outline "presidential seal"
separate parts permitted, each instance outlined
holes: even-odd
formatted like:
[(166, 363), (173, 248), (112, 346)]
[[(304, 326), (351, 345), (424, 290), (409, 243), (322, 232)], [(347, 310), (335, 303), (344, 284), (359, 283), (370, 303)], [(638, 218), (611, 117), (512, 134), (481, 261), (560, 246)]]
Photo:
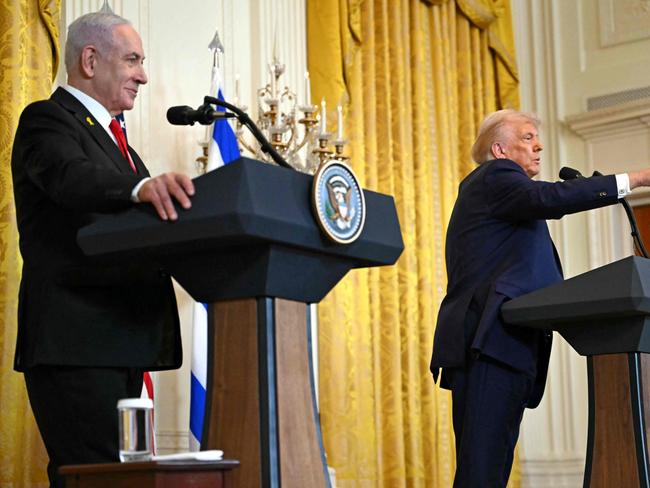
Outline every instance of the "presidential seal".
[(337, 160), (330, 160), (320, 166), (314, 177), (312, 189), (312, 205), (318, 225), (328, 238), (337, 243), (346, 244), (354, 242), (362, 232), (365, 220), (365, 202), (363, 193), (353, 172), (346, 164)]

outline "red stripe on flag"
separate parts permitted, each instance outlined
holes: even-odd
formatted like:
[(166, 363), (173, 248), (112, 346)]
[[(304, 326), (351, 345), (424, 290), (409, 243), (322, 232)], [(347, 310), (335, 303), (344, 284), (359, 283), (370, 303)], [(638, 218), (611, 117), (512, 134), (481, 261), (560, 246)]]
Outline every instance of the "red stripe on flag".
[(148, 398), (150, 398), (153, 402), (154, 398), (154, 394), (153, 383), (149, 372), (144, 372), (143, 379), (144, 384)]
[[(143, 374), (143, 386), (142, 397), (148, 397), (153, 403), (154, 399), (154, 391), (152, 379), (150, 373), (145, 371)], [(156, 447), (154, 427), (154, 412), (152, 410), (150, 431), (151, 439), (152, 452), (155, 456), (157, 451)]]

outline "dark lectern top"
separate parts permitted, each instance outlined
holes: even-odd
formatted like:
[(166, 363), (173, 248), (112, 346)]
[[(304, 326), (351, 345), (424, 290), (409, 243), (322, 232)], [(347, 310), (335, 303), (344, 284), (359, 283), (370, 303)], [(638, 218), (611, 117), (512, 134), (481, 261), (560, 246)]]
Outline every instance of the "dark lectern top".
[(367, 211), (364, 229), (357, 241), (348, 245), (333, 244), (319, 230), (311, 210), (310, 197), (312, 176), (246, 158), (242, 158), (230, 164), (194, 179), (196, 191), (190, 210), (179, 209), (179, 219), (174, 222), (162, 222), (150, 205), (142, 205), (119, 214), (99, 217), (96, 222), (81, 229), (78, 235), (78, 243), (85, 254), (93, 256), (118, 256), (125, 253), (136, 253), (157, 259), (195, 299), (202, 301), (259, 296), (274, 296), (309, 302), (320, 301), (349, 269), (393, 264), (403, 251), (403, 244), (393, 197), (364, 190)]
[(639, 257), (628, 257), (507, 302), (501, 309), (505, 322), (529, 327), (556, 330), (581, 354), (587, 355), (629, 352), (650, 352), (650, 260)]
[(602, 318), (650, 314), (650, 260), (639, 257), (628, 257), (531, 293), (506, 303), (502, 310), (504, 318), (508, 322), (533, 326), (537, 324), (548, 329), (549, 324)]

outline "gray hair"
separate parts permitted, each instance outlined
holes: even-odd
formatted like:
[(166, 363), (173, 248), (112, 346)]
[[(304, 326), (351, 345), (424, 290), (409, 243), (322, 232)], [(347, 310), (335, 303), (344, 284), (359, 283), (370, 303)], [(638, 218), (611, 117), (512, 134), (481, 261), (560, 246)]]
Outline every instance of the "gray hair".
[(113, 31), (116, 26), (121, 25), (131, 25), (131, 22), (124, 18), (113, 13), (103, 12), (93, 12), (80, 17), (71, 23), (68, 29), (68, 34), (65, 47), (65, 64), (68, 72), (77, 65), (83, 48), (91, 44), (95, 45), (100, 53), (109, 53), (113, 46)]
[(471, 151), (472, 159), (479, 164), (494, 158), (491, 151), (493, 143), (498, 142), (509, 135), (504, 132), (504, 125), (508, 122), (514, 119), (521, 119), (532, 124), (538, 129), (541, 124), (539, 118), (534, 114), (511, 109), (504, 109), (492, 113), (485, 117), (481, 124), (476, 140), (473, 145)]

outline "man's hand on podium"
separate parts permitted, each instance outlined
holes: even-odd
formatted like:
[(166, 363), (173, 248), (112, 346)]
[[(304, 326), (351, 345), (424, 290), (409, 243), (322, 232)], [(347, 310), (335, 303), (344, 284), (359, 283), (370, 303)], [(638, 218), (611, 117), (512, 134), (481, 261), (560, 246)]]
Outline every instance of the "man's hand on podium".
[(172, 197), (185, 209), (189, 209), (191, 205), (190, 197), (194, 195), (195, 190), (192, 180), (186, 175), (172, 172), (168, 172), (152, 178), (146, 181), (139, 190), (138, 195), (139, 202), (147, 202), (152, 204), (162, 220), (176, 220), (178, 216), (173, 204)]

